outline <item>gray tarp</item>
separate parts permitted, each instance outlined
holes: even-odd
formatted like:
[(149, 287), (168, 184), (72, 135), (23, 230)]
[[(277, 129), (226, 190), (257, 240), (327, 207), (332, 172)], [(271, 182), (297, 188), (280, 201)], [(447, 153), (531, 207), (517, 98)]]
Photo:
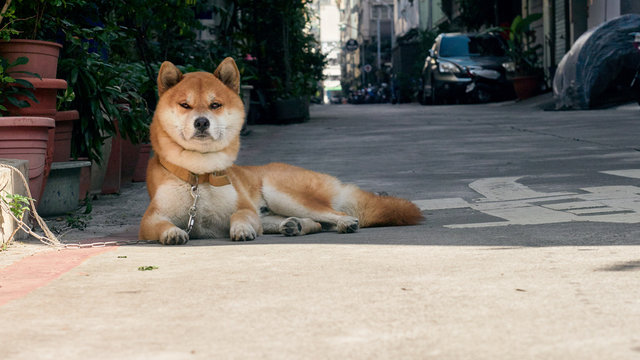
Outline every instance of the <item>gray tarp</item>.
[[(640, 53), (633, 47), (633, 37), (629, 33), (640, 32), (640, 15), (634, 14), (628, 14), (613, 19), (583, 34), (573, 45), (571, 49), (563, 58), (557, 68), (553, 82), (553, 90), (557, 109), (588, 109), (597, 103), (604, 102), (606, 97), (610, 95), (606, 90), (611, 88), (612, 83), (622, 75), (636, 68), (640, 63)], [(630, 85), (632, 79), (631, 76), (627, 79)]]

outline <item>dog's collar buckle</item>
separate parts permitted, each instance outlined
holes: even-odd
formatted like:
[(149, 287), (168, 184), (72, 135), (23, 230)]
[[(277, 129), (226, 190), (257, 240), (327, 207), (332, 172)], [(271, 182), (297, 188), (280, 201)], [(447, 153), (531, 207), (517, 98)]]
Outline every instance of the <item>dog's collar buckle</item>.
[(225, 171), (215, 171), (215, 172), (204, 174), (199, 174), (189, 173), (189, 183), (193, 186), (204, 183), (208, 183), (215, 187), (219, 187), (231, 184), (229, 179)]
[(208, 183), (215, 187), (230, 185), (231, 183), (227, 175), (226, 171), (216, 171), (204, 174), (195, 174), (183, 168), (168, 162), (160, 157), (158, 157), (160, 164), (168, 171), (182, 180), (188, 183), (192, 186), (196, 186), (203, 183)]

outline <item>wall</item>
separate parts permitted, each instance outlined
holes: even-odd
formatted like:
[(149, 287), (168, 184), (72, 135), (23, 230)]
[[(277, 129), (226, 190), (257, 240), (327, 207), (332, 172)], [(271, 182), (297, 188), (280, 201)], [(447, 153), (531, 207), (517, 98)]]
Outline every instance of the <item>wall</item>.
[[(395, 33), (396, 37), (401, 37), (407, 34), (412, 29), (420, 27), (420, 6), (419, 1), (415, 0), (414, 1), (404, 0), (394, 0), (394, 6)], [(423, 3), (427, 1), (422, 1)]]
[(620, 15), (621, 14), (620, 9), (621, 4), (620, 0), (589, 0), (588, 28), (590, 29), (595, 27), (606, 21), (610, 20)]

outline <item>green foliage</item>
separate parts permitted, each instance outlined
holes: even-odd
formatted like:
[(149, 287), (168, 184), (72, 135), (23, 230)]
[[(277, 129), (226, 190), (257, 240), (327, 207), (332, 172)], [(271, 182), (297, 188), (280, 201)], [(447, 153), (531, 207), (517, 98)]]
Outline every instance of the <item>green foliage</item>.
[[(56, 28), (51, 26), (52, 20), (58, 14), (71, 13), (71, 12), (87, 2), (84, 0), (14, 0), (10, 8), (14, 15), (13, 23), (20, 38), (33, 39), (52, 41), (56, 40)], [(13, 38), (18, 36), (10, 36)]]
[(30, 198), (19, 194), (8, 194), (1, 198), (4, 203), (8, 205), (10, 210), (15, 217), (20, 220), (22, 219), (26, 211), (30, 210)]
[(497, 25), (491, 20), (495, 18), (494, 13), (494, 1), (460, 0), (458, 0), (459, 11), (459, 15), (456, 21), (470, 31), (476, 31), (487, 25)]
[(10, 71), (11, 68), (28, 63), (28, 59), (25, 57), (19, 57), (12, 63), (3, 58), (0, 58), (0, 111), (3, 112), (9, 111), (6, 106), (10, 104), (16, 107), (21, 108), (31, 106), (26, 99), (32, 100), (33, 102), (38, 103), (38, 102), (33, 93), (33, 84), (30, 82), (24, 79), (14, 77), (14, 74), (18, 74), (29, 75), (39, 77), (37, 74), (33, 74), (25, 71)]
[(10, 40), (13, 37), (19, 34), (19, 31), (13, 28), (13, 24), (17, 19), (15, 13), (15, 7), (10, 7), (2, 14), (0, 14), (2, 17), (2, 24), (0, 27), (0, 39), (6, 41)]
[(285, 98), (295, 96), (307, 96), (312, 95), (317, 91), (318, 83), (322, 78), (322, 70), (326, 63), (325, 56), (319, 51), (319, 45), (311, 33), (305, 30), (312, 16), (307, 7), (308, 1), (301, 1), (293, 2), (284, 0), (259, 1), (255, 0), (238, 0), (238, 13), (240, 17), (237, 32), (237, 40), (243, 52), (256, 58), (254, 78), (252, 82), (256, 87), (267, 90), (272, 94), (272, 98)]
[(542, 14), (536, 13), (523, 18), (520, 15), (516, 16), (509, 27), (488, 29), (487, 32), (499, 31), (506, 34), (508, 49), (508, 55), (514, 63), (516, 73), (520, 75), (539, 75), (542, 71), (541, 58), (542, 44), (532, 45), (535, 41), (535, 31), (529, 29), (532, 23), (542, 18)]
[[(63, 45), (58, 68), (58, 77), (67, 80), (69, 91), (59, 98), (58, 110), (77, 109), (80, 114), (79, 126), (74, 128), (72, 156), (88, 156), (91, 160), (101, 161), (101, 147), (104, 139), (115, 134), (116, 130), (135, 143), (148, 140), (148, 129), (157, 100), (156, 89), (157, 71), (161, 62), (167, 60), (188, 71), (199, 70), (212, 72), (225, 56), (235, 57), (244, 83), (249, 83), (276, 97), (285, 97), (312, 94), (316, 92), (325, 61), (313, 36), (305, 31), (311, 16), (306, 5), (310, 1), (269, 0), (234, 0), (229, 2), (181, 0), (133, 0), (123, 1), (101, 0), (14, 0), (5, 15), (6, 28), (0, 28), (0, 38), (10, 39), (17, 36), (57, 42)], [(213, 29), (205, 29), (195, 14), (207, 11), (220, 15), (221, 23)], [(197, 30), (205, 30), (215, 34), (217, 41), (197, 41)]]
[(82, 214), (70, 214), (65, 217), (66, 227), (70, 229), (76, 229), (82, 231), (84, 231), (92, 218), (90, 215)]
[(535, 31), (530, 29), (530, 25), (534, 22), (542, 18), (542, 14), (537, 13), (530, 15), (523, 19), (521, 16), (517, 16), (513, 21), (509, 29), (509, 37), (508, 39), (509, 53), (516, 65), (517, 71), (529, 74), (533, 74), (540, 71), (541, 66), (541, 60), (540, 53), (542, 49), (542, 44), (531, 46), (535, 41)]
[(139, 268), (138, 266), (138, 271), (149, 271), (158, 269), (158, 267), (156, 266), (140, 266)]

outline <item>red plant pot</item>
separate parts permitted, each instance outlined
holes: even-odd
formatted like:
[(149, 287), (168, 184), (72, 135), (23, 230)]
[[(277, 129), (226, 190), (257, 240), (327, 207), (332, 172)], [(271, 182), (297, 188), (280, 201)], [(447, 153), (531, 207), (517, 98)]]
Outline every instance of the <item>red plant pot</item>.
[(152, 148), (150, 143), (145, 143), (140, 145), (140, 149), (136, 168), (133, 175), (132, 182), (142, 182), (146, 181), (146, 174), (148, 162), (151, 156), (151, 152)]
[(45, 175), (45, 166), (47, 151), (47, 144), (49, 140), (48, 131), (56, 126), (53, 118), (16, 116), (17, 117), (0, 117), (0, 157), (27, 160), (29, 163), (29, 186), (32, 197), (37, 201), (41, 198)]
[[(33, 92), (38, 102), (36, 103), (23, 96), (18, 96), (18, 100), (26, 100), (30, 105), (29, 107), (21, 108), (16, 107), (10, 104), (5, 104), (10, 115), (21, 116), (37, 116), (42, 117), (55, 118), (56, 114), (56, 110), (57, 94), (58, 90), (67, 89), (67, 84), (66, 80), (46, 78), (41, 79), (35, 78), (24, 78), (32, 83), (34, 87)], [(49, 129), (49, 138), (45, 168), (43, 187), (46, 183), (46, 177), (48, 176), (54, 155), (54, 150), (55, 128)]]
[(7, 42), (0, 42), (0, 55), (12, 63), (19, 57), (27, 57), (29, 60), (27, 64), (15, 66), (10, 70), (15, 71), (26, 71), (39, 74), (43, 78), (56, 78), (58, 59), (62, 45), (52, 42), (33, 40), (14, 39)]
[(121, 186), (122, 154), (122, 144), (123, 140), (119, 131), (117, 120), (115, 122), (116, 135), (112, 137), (111, 148), (110, 154), (106, 164), (106, 170), (102, 187), (102, 194), (110, 194), (119, 193)]
[(56, 113), (57, 92), (67, 88), (67, 82), (61, 79), (47, 78), (40, 79), (36, 78), (21, 78), (32, 83), (34, 87), (33, 92), (34, 96), (38, 99), (38, 104), (23, 96), (17, 96), (17, 100), (26, 100), (30, 106), (22, 108), (16, 107), (10, 104), (5, 105), (11, 115), (38, 116), (54, 117)]
[(77, 110), (70, 110), (68, 111), (60, 111), (55, 114), (55, 138), (53, 158), (53, 162), (62, 162), (69, 161), (70, 157), (72, 133), (74, 122), (75, 120), (79, 119), (79, 114)]
[(137, 165), (140, 152), (140, 144), (133, 144), (129, 139), (123, 138), (121, 144), (121, 179), (122, 183), (131, 182)]
[(513, 83), (514, 89), (518, 98), (522, 100), (527, 99), (536, 95), (539, 85), (539, 76), (520, 76), (513, 79)]

